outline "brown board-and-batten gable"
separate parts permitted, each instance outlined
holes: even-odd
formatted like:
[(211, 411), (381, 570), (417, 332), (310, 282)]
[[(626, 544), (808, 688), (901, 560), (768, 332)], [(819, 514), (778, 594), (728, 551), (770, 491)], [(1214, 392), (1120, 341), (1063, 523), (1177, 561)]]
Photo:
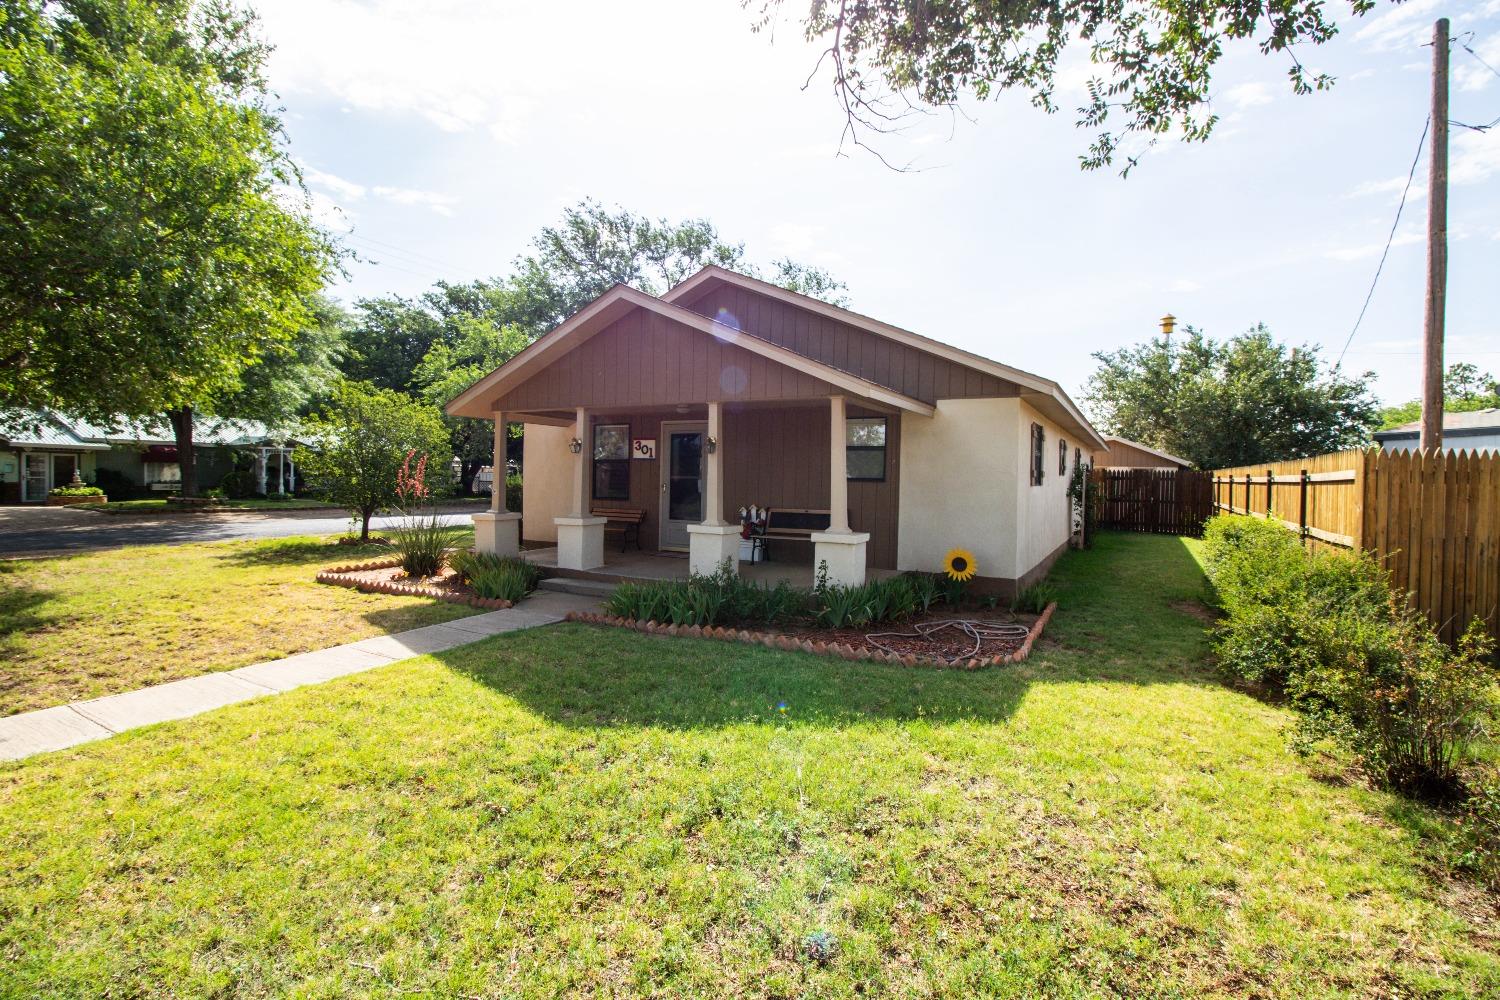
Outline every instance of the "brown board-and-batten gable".
[(723, 280), (710, 279), (675, 302), (699, 314), (848, 373), (929, 403), (948, 398), (1009, 397), (1019, 395), (1019, 386), (1008, 381), (814, 311)]
[(770, 401), (826, 397), (839, 391), (827, 382), (690, 327), (668, 316), (637, 308), (613, 322), (499, 398), (494, 407), (506, 411), (561, 409), (576, 407), (668, 406), (686, 403)]

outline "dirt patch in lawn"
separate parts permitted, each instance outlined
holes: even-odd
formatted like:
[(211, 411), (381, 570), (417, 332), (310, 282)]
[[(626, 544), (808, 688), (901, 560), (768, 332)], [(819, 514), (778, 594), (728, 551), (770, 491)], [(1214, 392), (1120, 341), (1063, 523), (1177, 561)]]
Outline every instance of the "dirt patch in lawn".
[(1218, 616), (1213, 609), (1196, 600), (1185, 599), (1170, 601), (1170, 608), (1195, 618), (1207, 624), (1213, 624), (1218, 620)]
[(989, 612), (967, 613), (946, 611), (918, 616), (903, 622), (834, 629), (807, 624), (794, 624), (780, 627), (779, 631), (795, 638), (823, 644), (842, 644), (857, 649), (952, 662), (970, 659), (989, 659), (1008, 655), (1020, 650), (1039, 616)]

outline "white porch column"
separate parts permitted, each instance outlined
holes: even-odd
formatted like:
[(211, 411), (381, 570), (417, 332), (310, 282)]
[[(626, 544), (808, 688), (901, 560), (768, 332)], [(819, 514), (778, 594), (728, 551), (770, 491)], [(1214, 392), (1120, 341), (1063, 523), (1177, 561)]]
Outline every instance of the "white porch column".
[(732, 571), (738, 573), (740, 525), (726, 523), (723, 518), (722, 459), (724, 448), (721, 402), (710, 402), (708, 406), (707, 431), (705, 443), (705, 514), (703, 523), (686, 525), (689, 536), (689, 567), (692, 574), (708, 575), (714, 573), (727, 560)]
[(827, 563), (828, 582), (846, 586), (861, 586), (865, 581), (866, 547), (871, 535), (863, 532), (852, 532), (848, 516), (846, 403), (843, 396), (830, 397), (830, 526), (827, 532), (813, 533), (815, 573), (818, 565)]
[(267, 448), (263, 446), (258, 449), (258, 454), (256, 466), (257, 476), (258, 493), (262, 495), (266, 494), (267, 490), (267, 475), (268, 455)]
[(489, 512), (476, 513), (473, 517), (475, 532), (475, 551), (504, 556), (517, 556), (519, 552), (521, 514), (507, 512), (505, 501), (505, 481), (507, 426), (504, 413), (497, 410), (494, 415), (494, 449), (492, 461), (492, 495)]
[(603, 551), (605, 518), (590, 516), (588, 477), (590, 464), (589, 457), (588, 426), (586, 408), (577, 407), (573, 439), (578, 445), (578, 450), (573, 453), (572, 488), (573, 496), (572, 508), (568, 516), (553, 518), (557, 528), (558, 543), (557, 566), (564, 569), (588, 570), (604, 565)]

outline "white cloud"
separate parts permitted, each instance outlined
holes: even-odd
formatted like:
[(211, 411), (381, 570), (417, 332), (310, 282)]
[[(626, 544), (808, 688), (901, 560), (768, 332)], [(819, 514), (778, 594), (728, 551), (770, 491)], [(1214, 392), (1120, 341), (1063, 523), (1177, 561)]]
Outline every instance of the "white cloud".
[(424, 206), (441, 215), (451, 216), (453, 207), (459, 201), (455, 197), (437, 192), (386, 185), (368, 186), (317, 168), (305, 163), (299, 163), (305, 183), (309, 189), (309, 195), (323, 210), (343, 208), (344, 213), (351, 215), (346, 206), (372, 198), (399, 205)]
[(434, 192), (385, 186), (378, 186), (373, 189), (373, 194), (394, 204), (424, 206), (441, 215), (448, 216), (453, 215), (452, 206), (458, 201), (454, 197)]
[(1355, 39), (1374, 51), (1388, 51), (1414, 47), (1431, 38), (1431, 13), (1441, 5), (1442, 0), (1411, 0), (1367, 21), (1355, 35)]
[(1500, 172), (1500, 131), (1493, 130), (1481, 133), (1470, 130), (1461, 130), (1452, 140), (1450, 150), (1450, 182), (1455, 185), (1462, 185), (1483, 182)]
[[(1325, 251), (1324, 256), (1330, 259), (1342, 261), (1351, 261), (1377, 257), (1385, 250), (1385, 242), (1346, 247), (1334, 248)], [(1413, 229), (1397, 234), (1391, 242), (1393, 248), (1423, 243), (1425, 238), (1422, 233)]]
[(1224, 97), (1236, 110), (1242, 110), (1271, 103), (1272, 97), (1268, 86), (1262, 82), (1251, 82), (1232, 87), (1224, 93)]
[(1486, 88), (1497, 79), (1495, 70), (1500, 68), (1500, 33), (1474, 43), (1464, 42), (1475, 51), (1473, 55), (1461, 48), (1455, 47), (1453, 58), (1453, 81), (1456, 89), (1462, 91), (1478, 91)]

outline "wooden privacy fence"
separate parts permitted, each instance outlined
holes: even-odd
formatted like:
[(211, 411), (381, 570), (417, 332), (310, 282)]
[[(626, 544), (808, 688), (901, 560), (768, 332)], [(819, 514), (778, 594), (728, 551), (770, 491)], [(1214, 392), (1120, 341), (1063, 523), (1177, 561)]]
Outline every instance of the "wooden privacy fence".
[(1210, 474), (1187, 469), (1103, 468), (1094, 471), (1100, 527), (1117, 530), (1199, 536), (1205, 521), (1213, 514), (1212, 478)]
[(1447, 642), (1455, 639), (1475, 616), (1485, 621), (1491, 633), (1500, 636), (1500, 454), (1489, 452), (1388, 452), (1350, 451), (1259, 466), (1217, 470), (1212, 475), (1213, 504), (1218, 510), (1273, 518), (1312, 544), (1371, 551), (1389, 571), (1395, 588), (1412, 593), (1413, 604), (1427, 614)]

